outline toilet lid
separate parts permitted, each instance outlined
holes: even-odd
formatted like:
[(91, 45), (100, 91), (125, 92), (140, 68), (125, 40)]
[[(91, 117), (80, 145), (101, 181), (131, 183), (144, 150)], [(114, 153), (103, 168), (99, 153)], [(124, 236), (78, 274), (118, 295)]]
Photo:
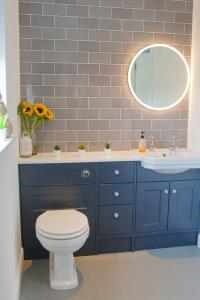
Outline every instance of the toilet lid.
[(48, 234), (48, 235), (59, 236), (63, 236), (74, 235), (80, 232), (82, 232), (88, 228), (88, 220), (86, 216), (82, 213), (79, 212), (75, 210), (56, 210), (54, 211), (47, 211), (38, 217), (36, 223), (36, 227), (41, 231)]

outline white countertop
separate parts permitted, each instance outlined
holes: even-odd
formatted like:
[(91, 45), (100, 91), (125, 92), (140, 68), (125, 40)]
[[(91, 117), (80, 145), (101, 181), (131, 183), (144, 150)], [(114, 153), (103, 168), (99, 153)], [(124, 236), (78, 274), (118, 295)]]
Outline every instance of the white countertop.
[(143, 155), (141, 154), (136, 150), (131, 150), (133, 151), (112, 151), (111, 155), (109, 158), (105, 157), (105, 156), (104, 152), (86, 152), (84, 157), (82, 158), (79, 157), (78, 152), (62, 152), (59, 158), (57, 159), (53, 157), (53, 153), (39, 153), (36, 155), (29, 158), (19, 158), (19, 164), (40, 164), (61, 163), (81, 163), (96, 162), (100, 162), (127, 161), (140, 161)]

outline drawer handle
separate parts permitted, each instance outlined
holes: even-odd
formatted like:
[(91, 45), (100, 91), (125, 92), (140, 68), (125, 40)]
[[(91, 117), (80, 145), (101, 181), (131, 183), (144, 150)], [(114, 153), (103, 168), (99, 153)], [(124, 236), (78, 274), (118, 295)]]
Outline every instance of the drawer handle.
[(114, 192), (114, 195), (117, 199), (120, 195), (119, 192), (115, 191), (117, 192)]
[(120, 218), (119, 217), (119, 214), (118, 213), (114, 213), (113, 217), (116, 219)]
[(114, 169), (114, 173), (116, 176), (120, 175), (120, 171), (116, 169), (115, 171)]
[(91, 175), (89, 170), (87, 169), (83, 169), (85, 170), (81, 170), (81, 178), (84, 179), (88, 179), (86, 178), (90, 177), (90, 175)]
[(164, 191), (164, 194), (169, 194), (169, 193), (168, 189), (164, 189), (163, 193)]
[(177, 193), (176, 189), (172, 189), (172, 194), (176, 194)]

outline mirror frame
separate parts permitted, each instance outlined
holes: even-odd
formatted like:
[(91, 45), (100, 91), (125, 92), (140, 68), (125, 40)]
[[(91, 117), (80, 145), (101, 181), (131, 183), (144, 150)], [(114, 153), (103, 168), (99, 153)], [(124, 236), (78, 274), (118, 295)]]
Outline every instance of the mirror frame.
[[(166, 44), (152, 44), (141, 49), (135, 56), (130, 64), (128, 71), (128, 84), (131, 92), (134, 98), (143, 106), (151, 110), (156, 110), (158, 111), (167, 110), (174, 107), (175, 106), (183, 100), (189, 89), (190, 83), (190, 70), (187, 62), (184, 56), (175, 48)], [(145, 50), (150, 49), (158, 46), (167, 48), (175, 52), (182, 60), (185, 65), (187, 73), (187, 83), (184, 91), (181, 97), (175, 102), (169, 106), (164, 107), (160, 108), (153, 107), (146, 104), (139, 99), (134, 90), (131, 83), (131, 76), (132, 68), (135, 62), (142, 52), (147, 51)]]

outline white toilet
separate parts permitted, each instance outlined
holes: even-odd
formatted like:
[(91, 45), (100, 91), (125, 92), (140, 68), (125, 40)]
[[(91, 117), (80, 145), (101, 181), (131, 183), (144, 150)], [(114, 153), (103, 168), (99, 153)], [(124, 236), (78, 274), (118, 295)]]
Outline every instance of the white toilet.
[(44, 248), (50, 252), (49, 261), (49, 267), (50, 285), (52, 289), (61, 290), (65, 290), (74, 288), (78, 286), (78, 280), (77, 273), (74, 260), (73, 253), (80, 249), (86, 241), (89, 235), (89, 226), (87, 217), (82, 213), (75, 210), (57, 210), (53, 211), (47, 211), (38, 217), (36, 223), (36, 234), (37, 238), (40, 242)]

